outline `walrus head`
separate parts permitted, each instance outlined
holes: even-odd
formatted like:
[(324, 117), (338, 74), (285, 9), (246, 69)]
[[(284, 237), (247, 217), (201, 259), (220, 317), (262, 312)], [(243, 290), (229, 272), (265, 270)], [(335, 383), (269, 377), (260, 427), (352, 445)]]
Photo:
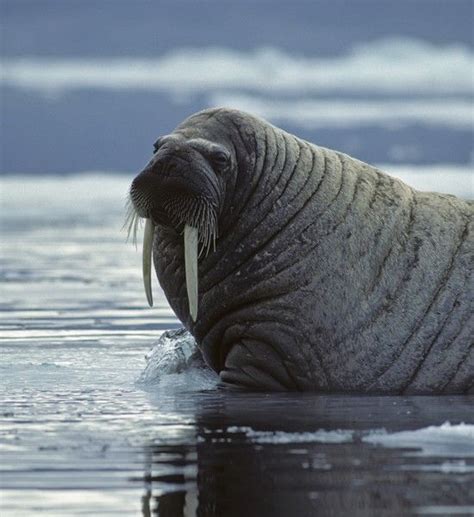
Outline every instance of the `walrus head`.
[(151, 276), (152, 248), (155, 225), (161, 225), (183, 236), (186, 285), (191, 319), (196, 320), (198, 308), (198, 257), (201, 253), (208, 254), (215, 245), (218, 229), (218, 216), (222, 209), (226, 183), (222, 177), (232, 168), (232, 154), (230, 149), (223, 144), (200, 137), (193, 137), (178, 130), (171, 134), (160, 138), (154, 143), (154, 154), (142, 172), (133, 180), (130, 190), (130, 201), (128, 217), (129, 229), (136, 231), (137, 222), (140, 217), (146, 220), (143, 247), (143, 278), (148, 303), (152, 306)]

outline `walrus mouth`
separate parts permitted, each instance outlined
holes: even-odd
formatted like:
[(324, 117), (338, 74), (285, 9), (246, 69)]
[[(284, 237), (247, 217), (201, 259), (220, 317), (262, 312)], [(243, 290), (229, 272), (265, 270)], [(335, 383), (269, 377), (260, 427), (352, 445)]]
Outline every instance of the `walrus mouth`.
[[(212, 246), (215, 251), (215, 243), (217, 236), (216, 211), (212, 204), (201, 198), (190, 200), (172, 200), (163, 203), (164, 207), (170, 218), (178, 228), (183, 228), (185, 277), (189, 310), (191, 318), (195, 323), (198, 313), (198, 259), (204, 252), (207, 256)], [(152, 217), (145, 218), (145, 224), (142, 255), (142, 271), (145, 293), (149, 306), (153, 307), (153, 300), (151, 280), (151, 275), (153, 252), (153, 242), (156, 226)], [(131, 234), (135, 243), (140, 217), (131, 199), (128, 204), (128, 211), (125, 224), (129, 237)]]

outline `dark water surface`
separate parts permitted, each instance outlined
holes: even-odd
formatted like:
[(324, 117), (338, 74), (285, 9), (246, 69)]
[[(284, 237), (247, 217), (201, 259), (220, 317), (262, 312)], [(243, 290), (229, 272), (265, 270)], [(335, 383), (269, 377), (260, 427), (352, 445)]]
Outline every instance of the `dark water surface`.
[[(194, 506), (203, 515), (342, 515), (362, 513), (368, 515), (426, 513), (473, 513), (474, 459), (465, 460), (464, 451), (454, 449), (446, 453), (450, 460), (438, 457), (439, 451), (418, 455), (423, 438), (414, 446), (404, 445), (391, 449), (364, 442), (377, 436), (368, 429), (406, 430), (437, 424), (446, 420), (457, 421), (462, 414), (466, 419), (472, 410), (467, 399), (363, 397), (220, 395), (210, 395), (199, 400), (200, 409), (195, 414), (197, 443), (149, 446), (145, 475), (141, 479), (147, 482), (147, 493), (144, 499), (144, 512), (157, 510), (162, 515), (179, 515)], [(174, 484), (176, 491), (160, 495), (160, 489)], [(163, 468), (174, 466), (172, 473), (163, 473)]]
[(4, 179), (2, 189), (10, 194), (3, 199), (1, 275), (2, 292), (0, 376), (2, 385), (0, 442), (1, 464), (1, 515), (162, 515), (259, 515), (472, 515), (474, 511), (474, 397), (374, 397), (224, 393), (216, 388), (216, 377), (198, 368), (163, 376), (158, 384), (136, 384), (146, 364), (144, 357), (162, 330), (178, 326), (157, 285), (155, 288), (156, 308), (146, 310), (140, 275), (141, 256), (119, 231), (123, 220), (122, 202), (129, 179), (118, 176)]

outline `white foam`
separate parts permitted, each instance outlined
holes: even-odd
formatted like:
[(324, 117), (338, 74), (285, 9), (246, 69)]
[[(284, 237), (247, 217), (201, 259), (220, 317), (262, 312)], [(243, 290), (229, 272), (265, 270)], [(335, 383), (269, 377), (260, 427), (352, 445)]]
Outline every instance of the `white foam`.
[(408, 454), (412, 456), (464, 457), (463, 458), (474, 457), (474, 425), (465, 423), (453, 424), (446, 422), (438, 426), (431, 426), (415, 430), (388, 433), (383, 430), (370, 432), (368, 435), (362, 437), (363, 442), (391, 448), (405, 448), (416, 449)]
[(295, 432), (273, 431), (264, 431), (254, 430), (253, 428), (244, 426), (231, 426), (226, 429), (225, 433), (236, 434), (243, 434), (247, 439), (253, 443), (264, 444), (281, 444), (304, 443), (345, 443), (353, 441), (353, 430), (325, 430), (321, 429), (313, 432)]
[(308, 128), (335, 127), (354, 127), (380, 125), (391, 128), (396, 128), (418, 123), (429, 125), (444, 126), (450, 128), (470, 129), (474, 127), (473, 108), (472, 102), (465, 100), (461, 100), (441, 98), (425, 100), (421, 99), (364, 101), (360, 100), (327, 100), (307, 99), (299, 97), (295, 99), (265, 99), (260, 96), (218, 92), (211, 96), (210, 105), (231, 107), (247, 111), (276, 123), (289, 123)]
[[(225, 430), (218, 433), (212, 430), (207, 430), (206, 434), (212, 435), (211, 440), (218, 442), (233, 441), (232, 435), (243, 435), (247, 441), (258, 444), (287, 444), (320, 443), (335, 444), (356, 442), (360, 440), (365, 443), (391, 448), (408, 449), (414, 449), (404, 453), (408, 456), (422, 456), (456, 458), (469, 458), (474, 457), (474, 425), (462, 423), (456, 424), (446, 422), (438, 426), (431, 426), (415, 430), (390, 433), (383, 429), (363, 431), (347, 430), (329, 430), (319, 429), (315, 431), (305, 432), (261, 431), (245, 426), (230, 426)], [(463, 459), (459, 461), (448, 461), (438, 465), (414, 465), (413, 469), (419, 468), (447, 473), (466, 473), (471, 472), (473, 467), (469, 465)]]
[(467, 464), (465, 460), (448, 460), (442, 462), (438, 464), (412, 464), (402, 465), (398, 468), (401, 470), (408, 471), (431, 472), (439, 472), (445, 474), (461, 474), (474, 473), (474, 465)]
[(190, 367), (197, 349), (194, 339), (189, 333), (180, 329), (176, 331), (167, 331), (163, 333), (150, 351), (145, 357), (147, 363), (145, 369), (141, 374), (139, 382), (144, 384), (158, 382), (163, 375), (178, 373)]
[(170, 93), (203, 92), (219, 89), (249, 89), (262, 92), (318, 93), (322, 91), (344, 92), (353, 91), (456, 93), (472, 94), (474, 57), (473, 50), (463, 44), (440, 46), (422, 40), (403, 38), (393, 38), (374, 41), (356, 46), (345, 55), (333, 57), (308, 56), (292, 54), (273, 48), (261, 48), (246, 52), (222, 48), (179, 49), (154, 59), (120, 58), (94, 59), (59, 59), (32, 57), (4, 59), (0, 72), (0, 81), (11, 86), (51, 92), (60, 92), (78, 88), (125, 89), (163, 91)]
[(196, 342), (191, 334), (183, 329), (165, 331), (160, 337), (152, 349), (146, 356), (147, 363), (137, 382), (143, 387), (155, 389), (158, 384), (162, 390), (170, 388), (172, 391), (195, 391), (215, 388), (218, 379), (216, 374), (204, 365), (197, 348)]
[(450, 506), (444, 505), (434, 505), (432, 506), (421, 506), (415, 509), (415, 513), (421, 515), (440, 515), (443, 517), (449, 516), (460, 515), (464, 517), (474, 515), (474, 505), (467, 506), (457, 505)]

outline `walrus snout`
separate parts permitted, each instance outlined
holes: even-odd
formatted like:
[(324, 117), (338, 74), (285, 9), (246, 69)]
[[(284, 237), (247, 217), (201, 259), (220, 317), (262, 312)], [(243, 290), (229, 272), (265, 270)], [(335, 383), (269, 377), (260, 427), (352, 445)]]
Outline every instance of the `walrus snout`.
[(199, 208), (204, 205), (217, 211), (221, 201), (220, 189), (217, 177), (211, 163), (198, 151), (190, 146), (182, 146), (170, 152), (167, 148), (158, 150), (143, 171), (139, 173), (133, 181), (130, 190), (130, 197), (136, 211), (140, 217), (153, 219), (156, 224), (176, 226), (182, 225), (188, 219), (198, 217)]

